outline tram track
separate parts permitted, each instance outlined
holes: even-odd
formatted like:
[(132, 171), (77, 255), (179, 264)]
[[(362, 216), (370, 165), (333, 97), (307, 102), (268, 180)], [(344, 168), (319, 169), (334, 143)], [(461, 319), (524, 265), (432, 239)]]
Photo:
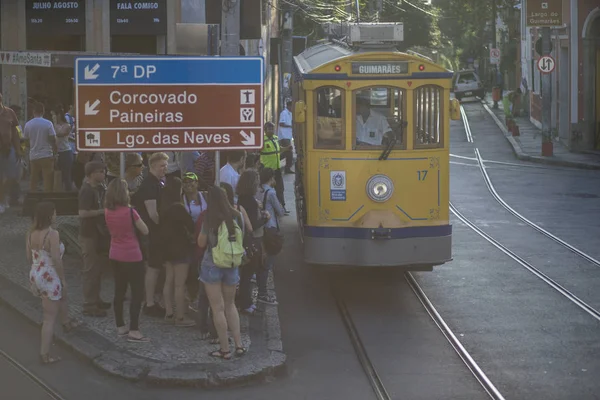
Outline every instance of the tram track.
[[(468, 369), (491, 399), (498, 400), (504, 400), (504, 397), (475, 361), (446, 323), (435, 307), (416, 280), (410, 272), (405, 272), (404, 277), (409, 286), (431, 319)], [(331, 283), (331, 290), (339, 312), (360, 364), (372, 388), (377, 400), (387, 400), (392, 399), (381, 378), (367, 351), (348, 308), (338, 289)]]
[[(475, 155), (475, 160), (479, 168), (485, 184), (492, 197), (504, 208), (515, 217), (541, 234), (562, 246), (578, 256), (584, 259), (596, 267), (600, 267), (600, 261), (543, 228), (527, 218), (510, 206), (498, 193), (488, 173), (487, 174), (485, 163), (488, 161), (484, 161), (479, 150), (475, 145), (474, 149)], [(466, 131), (471, 132), (470, 124), (466, 112), (463, 111), (463, 116), (462, 120)], [(468, 157), (460, 157), (464, 159)]]
[(476, 233), (512, 259), (558, 292), (584, 311), (600, 322), (600, 312), (585, 302), (527, 261), (505, 246), (485, 232), (474, 223), (468, 219), (450, 202), (450, 211), (464, 224)]
[(61, 395), (52, 388), (30, 370), (8, 354), (4, 351), (0, 349), (0, 357), (32, 382), (44, 392), (50, 399), (57, 400), (66, 400), (66, 398)]

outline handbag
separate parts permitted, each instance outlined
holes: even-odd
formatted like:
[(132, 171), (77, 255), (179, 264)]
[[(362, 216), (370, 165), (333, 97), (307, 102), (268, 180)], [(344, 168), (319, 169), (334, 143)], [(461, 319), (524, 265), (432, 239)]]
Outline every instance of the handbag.
[(130, 214), (132, 225), (132, 227), (136, 236), (142, 255), (143, 260), (147, 261), (148, 259), (148, 243), (146, 239), (148, 235), (142, 235), (137, 228), (135, 224), (134, 216), (133, 212), (133, 208), (130, 207)]
[[(265, 249), (266, 253), (273, 256), (279, 254), (283, 247), (284, 241), (284, 237), (280, 230), (278, 220), (276, 215), (270, 216), (275, 219), (276, 227), (265, 227), (264, 230), (263, 242)], [(263, 199), (263, 209), (265, 211), (268, 192), (273, 189), (268, 189), (265, 193)]]

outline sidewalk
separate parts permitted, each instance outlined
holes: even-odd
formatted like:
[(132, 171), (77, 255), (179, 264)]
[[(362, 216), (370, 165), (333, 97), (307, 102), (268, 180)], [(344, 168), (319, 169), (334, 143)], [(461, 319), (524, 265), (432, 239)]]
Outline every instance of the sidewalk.
[[(148, 317), (142, 314), (140, 320), (140, 330), (153, 341), (147, 344), (131, 343), (117, 336), (112, 309), (108, 311), (108, 316), (103, 318), (90, 318), (82, 315), (81, 258), (77, 239), (78, 224), (77, 217), (59, 217), (58, 222), (61, 238), (68, 248), (64, 258), (71, 315), (82, 321), (82, 325), (69, 334), (62, 333), (58, 321), (56, 338), (105, 372), (130, 380), (172, 385), (207, 387), (238, 385), (252, 381), (263, 380), (278, 373), (283, 369), (286, 358), (282, 346), (277, 306), (257, 305), (264, 312), (252, 317), (240, 315), (243, 341), (249, 352), (244, 356), (227, 361), (208, 356), (219, 347), (201, 339), (198, 327), (180, 328), (165, 323), (162, 319)], [(30, 293), (28, 277), (29, 267), (25, 258), (25, 236), (30, 224), (30, 219), (19, 216), (16, 209), (12, 209), (0, 217), (0, 250), (4, 256), (0, 259), (0, 299), (37, 324), (41, 323), (41, 301)], [(103, 278), (101, 295), (104, 301), (112, 301), (114, 287), (111, 273), (107, 272)], [(275, 290), (272, 275), (269, 280), (269, 291)], [(124, 307), (126, 322), (128, 319), (128, 300)], [(196, 313), (189, 309), (188, 315), (196, 320)], [(39, 347), (39, 341), (31, 344)]]
[(511, 145), (515, 154), (518, 159), (528, 161), (559, 166), (587, 169), (600, 169), (600, 154), (580, 153), (570, 152), (559, 140), (553, 140), (553, 156), (549, 157), (541, 156), (541, 129), (537, 128), (529, 119), (529, 117), (518, 117), (514, 119), (518, 126), (520, 131), (520, 136), (513, 137), (506, 127), (502, 102), (500, 101), (498, 110), (492, 108), (493, 102), (491, 97), (488, 93), (486, 100), (482, 101), (483, 106), (492, 117)]

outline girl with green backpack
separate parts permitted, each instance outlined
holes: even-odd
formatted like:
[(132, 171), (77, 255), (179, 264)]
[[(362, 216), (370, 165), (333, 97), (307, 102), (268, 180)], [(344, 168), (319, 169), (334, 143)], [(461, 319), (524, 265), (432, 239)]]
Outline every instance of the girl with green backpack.
[(219, 338), (220, 349), (210, 353), (211, 356), (231, 360), (232, 354), (229, 348), (229, 343), (227, 334), (228, 328), (232, 333), (235, 346), (235, 356), (243, 356), (248, 350), (242, 346), (239, 315), (235, 303), (236, 286), (239, 282), (239, 270), (244, 255), (243, 238), (244, 224), (242, 216), (228, 201), (225, 191), (219, 187), (211, 187), (208, 193), (207, 215), (198, 238), (198, 246), (206, 249), (201, 263), (200, 274), (200, 279), (204, 284), (212, 311), (214, 324)]

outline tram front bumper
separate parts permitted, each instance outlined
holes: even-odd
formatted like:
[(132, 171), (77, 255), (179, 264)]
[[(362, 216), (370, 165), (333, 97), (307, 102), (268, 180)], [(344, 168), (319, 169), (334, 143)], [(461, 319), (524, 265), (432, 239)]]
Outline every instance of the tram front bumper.
[(304, 227), (304, 258), (307, 263), (319, 265), (361, 267), (404, 267), (408, 269), (429, 269), (433, 266), (442, 264), (451, 260), (452, 234), (451, 224), (442, 226), (430, 226), (387, 229), (381, 230), (366, 228)]

